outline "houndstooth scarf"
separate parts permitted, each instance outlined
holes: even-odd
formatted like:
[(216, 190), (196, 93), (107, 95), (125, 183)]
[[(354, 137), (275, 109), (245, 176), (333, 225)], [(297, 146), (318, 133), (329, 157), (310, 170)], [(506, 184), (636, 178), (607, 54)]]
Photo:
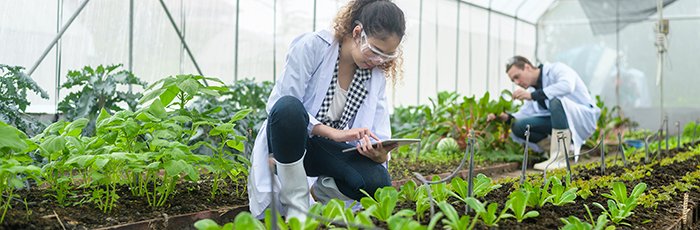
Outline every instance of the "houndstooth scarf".
[[(368, 93), (368, 91), (363, 84), (366, 81), (371, 78), (371, 69), (365, 69), (357, 68), (354, 75), (353, 79), (349, 88), (348, 98), (345, 104), (342, 116), (339, 121), (332, 121), (326, 116), (330, 107), (337, 86), (338, 76), (339, 61), (340, 53), (337, 58), (335, 65), (335, 68), (331, 82), (323, 102), (317, 115), (316, 114), (316, 119), (320, 121), (325, 125), (329, 126), (336, 129), (343, 129), (347, 126), (349, 121), (355, 116), (357, 111), (364, 101)], [(341, 49), (339, 45), (339, 54)]]

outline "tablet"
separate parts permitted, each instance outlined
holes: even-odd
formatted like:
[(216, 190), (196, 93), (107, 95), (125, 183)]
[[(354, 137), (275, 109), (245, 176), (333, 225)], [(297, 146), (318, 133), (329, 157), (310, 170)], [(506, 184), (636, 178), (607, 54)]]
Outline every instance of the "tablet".
[[(420, 139), (389, 139), (387, 140), (381, 141), (382, 145), (385, 146), (391, 145), (397, 143), (401, 146), (420, 142)], [(357, 149), (357, 147), (352, 147), (350, 148), (345, 149), (341, 152), (345, 152), (356, 151)], [(375, 148), (377, 147), (377, 143), (373, 143), (372, 147), (373, 146)]]

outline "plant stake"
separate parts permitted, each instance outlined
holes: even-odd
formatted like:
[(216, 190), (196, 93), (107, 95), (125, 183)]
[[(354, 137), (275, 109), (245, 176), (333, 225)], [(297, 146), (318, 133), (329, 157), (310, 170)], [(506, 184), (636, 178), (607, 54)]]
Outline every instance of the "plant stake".
[(668, 156), (669, 154), (669, 130), (667, 116), (665, 116), (664, 119), (664, 123), (666, 128), (666, 132), (665, 139), (666, 143), (665, 148), (666, 146), (665, 152), (665, 156)]
[(418, 144), (416, 156), (416, 159), (420, 154), (420, 152), (422, 143), (422, 135), (425, 128), (424, 126), (425, 122), (425, 118), (424, 120), (422, 120), (420, 125), (421, 127), (420, 131), (419, 132), (418, 139), (420, 140)]
[(695, 145), (695, 141), (696, 133), (698, 125), (699, 122), (700, 124), (700, 119), (696, 120), (696, 122), (693, 134), (693, 138), (691, 144), (691, 145)]
[(680, 153), (681, 145), (682, 145), (681, 142), (682, 132), (680, 128), (680, 123), (678, 122), (676, 122), (676, 124), (678, 131), (678, 136), (677, 149)]
[[(564, 133), (563, 132), (559, 132), (558, 135), (559, 136), (558, 139), (561, 140), (562, 143), (564, 147), (564, 151), (565, 157), (563, 160), (565, 160), (569, 176), (569, 178), (573, 178), (572, 176), (572, 172), (570, 163), (568, 157), (569, 159), (568, 152), (568, 148), (566, 148), (566, 142), (565, 144), (566, 138), (566, 137)], [(569, 186), (569, 184), (566, 185)]]
[[(473, 131), (470, 131), (469, 138), (470, 145), (469, 146), (468, 145), (470, 154), (469, 152), (470, 157), (468, 173), (468, 188), (467, 192), (469, 198), (473, 196), (473, 172), (474, 164), (473, 166), (474, 156), (474, 144), (475, 140), (471, 138), (473, 135)], [(469, 205), (465, 205), (465, 213), (469, 213), (471, 210), (469, 209), (471, 209)]]
[(627, 166), (627, 162), (624, 150), (624, 147), (622, 143), (622, 137), (620, 132), (618, 132), (618, 140), (619, 142), (618, 147), (615, 158), (615, 163), (616, 165), (617, 157), (617, 153), (621, 153), (623, 162), (623, 168), (626, 168)]
[(526, 130), (524, 136), (525, 134), (526, 139), (523, 157), (522, 168), (522, 170), (520, 180), (520, 185), (522, 185), (524, 183), (526, 176), (527, 163), (528, 159), (528, 155), (529, 145), (528, 147), (529, 142), (530, 130), (530, 124), (526, 125)]
[[(446, 182), (452, 179), (463, 166), (466, 161), (468, 155), (467, 154), (471, 147), (471, 152), (473, 152), (475, 140), (473, 138), (472, 132), (468, 136), (468, 145), (466, 149), (465, 148), (465, 153), (463, 158), (458, 168), (453, 171), (451, 175), (441, 180), (437, 181), (427, 181), (420, 173), (414, 172), (414, 176), (419, 180), (426, 189), (430, 203), (431, 217), (432, 219), (435, 214), (434, 204), (429, 185), (432, 184), (437, 184)], [(471, 192), (468, 193), (471, 194)]]

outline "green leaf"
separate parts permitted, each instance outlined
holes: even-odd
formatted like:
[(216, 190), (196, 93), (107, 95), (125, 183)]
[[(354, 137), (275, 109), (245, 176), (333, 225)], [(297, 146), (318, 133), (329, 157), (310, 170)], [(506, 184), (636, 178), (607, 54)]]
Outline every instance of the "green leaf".
[(105, 165), (107, 165), (110, 161), (110, 159), (108, 158), (100, 157), (96, 159), (95, 160), (95, 165), (100, 169), (104, 169)]
[(69, 132), (76, 129), (81, 130), (86, 127), (89, 121), (89, 120), (85, 118), (81, 118), (79, 119), (74, 121), (69, 124), (65, 127), (65, 131), (68, 132)]
[(226, 145), (230, 146), (230, 147), (242, 152), (243, 152), (244, 148), (244, 144), (241, 142), (234, 140), (227, 140), (226, 143)]
[(176, 160), (181, 160), (186, 158), (187, 157), (183, 151), (178, 148), (173, 148), (171, 154), (172, 158)]
[(50, 154), (58, 152), (62, 150), (65, 146), (66, 142), (65, 138), (61, 136), (52, 135), (44, 139), (44, 141), (40, 144), (41, 148), (45, 150)]
[(226, 123), (224, 123), (212, 129), (209, 134), (211, 136), (222, 134), (225, 134), (232, 133), (235, 126), (234, 124)]
[[(158, 90), (151, 91), (149, 92), (139, 99), (139, 104), (143, 105), (145, 103), (155, 98), (160, 97), (165, 91), (166, 93), (166, 89), (156, 89)], [(162, 98), (161, 99), (162, 101)]]
[(183, 124), (187, 122), (193, 121), (191, 120), (193, 119), (187, 116), (175, 116), (170, 118), (170, 119), (174, 120)]
[(181, 90), (188, 94), (192, 96), (197, 95), (197, 93), (199, 90), (201, 86), (201, 82), (200, 84), (197, 80), (190, 78), (176, 85), (181, 89), (179, 90)]
[(252, 110), (253, 109), (246, 109), (239, 111), (233, 116), (229, 122), (230, 123), (232, 123), (241, 119), (247, 116)]
[(166, 117), (168, 115), (165, 109), (165, 108), (159, 99), (157, 99), (153, 101), (153, 102), (149, 107), (149, 111), (157, 118), (162, 119)]
[(161, 103), (166, 107), (172, 102), (174, 98), (176, 98), (179, 93), (180, 93), (180, 89), (176, 86), (175, 85), (168, 87), (160, 96)]
[(29, 147), (24, 140), (22, 140), (17, 133), (19, 131), (15, 128), (10, 126), (0, 126), (0, 136), (4, 137), (0, 139), (0, 149), (8, 148), (16, 152), (20, 152)]
[(70, 165), (74, 163), (77, 163), (80, 168), (84, 168), (87, 165), (91, 164), (94, 161), (92, 160), (96, 157), (93, 155), (78, 155), (76, 156), (72, 156), (63, 164), (68, 165)]
[(190, 181), (197, 182), (199, 179), (199, 171), (193, 166), (188, 164), (186, 165), (185, 166), (184, 171), (186, 174), (185, 179)]
[(105, 119), (111, 117), (111, 115), (103, 108), (102, 108), (97, 118), (96, 119), (96, 124), (101, 123), (99, 122)]
[[(194, 227), (195, 227), (200, 230), (219, 229), (220, 226), (214, 221), (210, 219), (203, 219), (196, 222), (195, 221)], [(236, 222), (238, 219), (238, 217), (236, 217)], [(243, 229), (245, 228), (241, 228), (239, 229)]]
[(169, 160), (164, 163), (164, 168), (169, 176), (174, 176), (179, 174), (185, 170), (186, 162), (183, 160)]
[(203, 88), (199, 90), (200, 92), (209, 96), (218, 97), (221, 95), (216, 91), (204, 88)]
[(218, 113), (224, 109), (220, 106), (217, 106), (217, 107), (210, 109), (202, 113), (204, 115), (213, 114)]

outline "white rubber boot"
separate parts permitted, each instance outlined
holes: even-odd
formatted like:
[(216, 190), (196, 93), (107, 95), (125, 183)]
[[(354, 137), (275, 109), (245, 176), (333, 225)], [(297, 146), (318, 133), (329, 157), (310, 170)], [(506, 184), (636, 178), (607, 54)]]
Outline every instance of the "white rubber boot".
[[(555, 138), (550, 141), (550, 156), (548, 160), (535, 164), (533, 168), (535, 169), (544, 171), (545, 168), (550, 169), (555, 169), (562, 168), (566, 167), (566, 161), (561, 159), (565, 159), (565, 155), (564, 150), (568, 151), (570, 146), (571, 138), (571, 131), (568, 129), (552, 129), (551, 138)], [(563, 144), (559, 144), (558, 137), (558, 132), (563, 132), (565, 139), (563, 139)]]
[(536, 143), (536, 144), (546, 152), (550, 152), (551, 140), (552, 139), (551, 136), (549, 136), (545, 138)]
[(323, 176), (319, 176), (318, 178), (312, 187), (312, 193), (314, 200), (321, 203), (325, 206), (332, 199), (338, 199), (343, 201), (354, 200), (346, 196), (340, 192), (335, 182), (334, 178), (330, 177)]
[(303, 162), (304, 156), (296, 162), (286, 164), (275, 161), (277, 165), (277, 170), (281, 186), (279, 194), (279, 199), (283, 209), (286, 214), (286, 220), (288, 221), (295, 216), (302, 224), (306, 219), (306, 213), (309, 209), (309, 188)]

